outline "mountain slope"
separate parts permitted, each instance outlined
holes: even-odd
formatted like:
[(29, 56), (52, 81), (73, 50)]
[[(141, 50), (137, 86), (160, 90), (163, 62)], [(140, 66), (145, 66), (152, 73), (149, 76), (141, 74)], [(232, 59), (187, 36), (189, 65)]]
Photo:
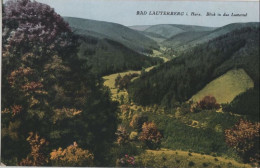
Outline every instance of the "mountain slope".
[(109, 39), (99, 39), (95, 37), (87, 36), (81, 36), (79, 41), (81, 45), (79, 46), (78, 56), (82, 59), (86, 60), (88, 66), (91, 66), (91, 70), (96, 74), (101, 75), (105, 75), (113, 73), (120, 72), (127, 70), (139, 70), (144, 67), (148, 67), (162, 62), (162, 60), (158, 58), (150, 57), (143, 55), (132, 50), (120, 43)]
[(218, 103), (230, 103), (235, 97), (249, 89), (254, 87), (254, 83), (252, 80), (243, 69), (234, 69), (229, 71), (223, 75), (215, 79), (206, 85), (204, 88), (194, 95), (193, 95), (191, 99), (196, 102), (197, 102), (203, 99), (203, 97), (210, 95), (215, 97)]
[(222, 75), (232, 68), (241, 68), (245, 70), (249, 76), (253, 79), (255, 86), (258, 86), (259, 82), (259, 26), (248, 24), (248, 26), (241, 29), (238, 29), (217, 38), (207, 43), (202, 44), (184, 53), (180, 56), (152, 70), (133, 82), (129, 87), (128, 91), (131, 99), (135, 101), (136, 103), (144, 105), (155, 104), (163, 104), (169, 106), (178, 100), (182, 102), (187, 100), (214, 79)]
[(186, 25), (168, 24), (159, 24), (161, 25), (157, 25), (151, 26), (143, 31), (146, 32), (157, 34), (167, 39), (178, 34), (186, 32), (196, 32), (207, 31), (211, 31), (215, 29), (216, 28), (208, 27), (196, 26), (190, 25)]
[(256, 27), (259, 26), (259, 23), (254, 22), (250, 23), (235, 23), (224, 26), (216, 29), (204, 31), (198, 31), (194, 32), (190, 31), (186, 33), (179, 34), (168, 39), (161, 43), (164, 45), (168, 47), (170, 47), (177, 51), (184, 51), (187, 49), (195, 46), (202, 43), (207, 42), (213, 39), (230, 32), (235, 30), (250, 26), (252, 27)]
[(119, 42), (123, 44), (127, 47), (132, 49), (140, 53), (151, 53), (153, 49), (157, 49), (158, 47), (157, 43), (136, 30), (131, 29), (122, 25), (108, 22), (98, 21), (93, 20), (83, 19), (68, 17), (64, 17), (64, 20), (69, 23), (70, 27), (74, 30), (76, 34), (85, 35), (89, 35), (94, 36), (100, 38), (105, 38), (113, 40)]

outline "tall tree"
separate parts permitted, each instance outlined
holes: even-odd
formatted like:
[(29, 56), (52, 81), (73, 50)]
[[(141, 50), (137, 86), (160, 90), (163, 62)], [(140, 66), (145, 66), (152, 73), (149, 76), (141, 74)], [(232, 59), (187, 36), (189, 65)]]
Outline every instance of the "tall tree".
[(49, 151), (55, 148), (69, 146), (72, 142), (77, 141), (82, 148), (87, 148), (93, 152), (95, 156), (95, 162), (100, 165), (104, 160), (106, 152), (101, 151), (108, 148), (114, 139), (114, 134), (117, 127), (116, 103), (111, 101), (108, 90), (103, 85), (103, 81), (90, 73), (86, 63), (78, 58), (76, 54), (78, 49), (78, 37), (73, 34), (67, 23), (48, 5), (28, 0), (10, 0), (5, 3), (5, 7), (3, 13), (3, 35), (2, 100), (2, 151), (2, 159), (9, 160), (16, 157), (18, 161), (30, 154), (30, 148), (29, 144), (26, 140), (29, 132), (34, 132), (47, 140), (51, 144), (47, 147)]

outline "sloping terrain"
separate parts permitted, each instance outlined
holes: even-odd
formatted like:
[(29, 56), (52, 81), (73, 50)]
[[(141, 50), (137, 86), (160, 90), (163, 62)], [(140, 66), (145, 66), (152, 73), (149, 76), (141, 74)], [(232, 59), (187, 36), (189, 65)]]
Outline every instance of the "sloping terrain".
[(241, 28), (250, 26), (251, 27), (255, 27), (259, 26), (259, 23), (253, 22), (251, 23), (235, 23), (231, 24), (215, 29), (211, 30), (197, 31), (195, 32), (189, 31), (186, 33), (182, 33), (172, 37), (162, 42), (162, 45), (173, 48), (174, 49), (177, 51), (184, 51), (189, 48), (192, 47), (193, 47), (199, 44), (207, 42), (213, 39), (230, 32), (237, 29), (241, 29)]
[(184, 25), (166, 24), (159, 24), (161, 25), (157, 25), (151, 26), (143, 31), (156, 34), (161, 36), (167, 39), (178, 34), (186, 32), (192, 32), (209, 31), (216, 29), (214, 28), (208, 27), (196, 26), (188, 25)]
[(85, 60), (86, 60), (88, 66), (92, 67), (92, 72), (99, 75), (104, 75), (111, 74), (117, 72), (121, 72), (127, 70), (140, 70), (144, 67), (149, 67), (164, 61), (160, 58), (150, 57), (146, 56), (134, 51), (120, 43), (109, 39), (99, 39), (94, 37), (88, 36), (80, 36), (80, 45), (78, 53), (78, 56)]
[(127, 47), (140, 53), (151, 53), (152, 49), (157, 49), (158, 47), (157, 43), (144, 35), (138, 31), (134, 30), (122, 25), (108, 22), (84, 19), (69, 17), (64, 17), (64, 20), (69, 23), (70, 27), (74, 30), (76, 34), (85, 35), (89, 35), (94, 36), (100, 38), (105, 38), (113, 40), (118, 42), (121, 43)]
[[(207, 43), (202, 44), (184, 53), (180, 56), (152, 70), (144, 75), (143, 77), (136, 80), (130, 85), (128, 90), (131, 99), (137, 103), (142, 105), (159, 104), (163, 104), (169, 106), (176, 101), (186, 101), (210, 82), (216, 78), (224, 74), (228, 71), (234, 68), (243, 68), (252, 79), (256, 87), (259, 82), (259, 24), (257, 28), (254, 24), (248, 24), (248, 26), (241, 29), (237, 29), (229, 33), (214, 39)], [(243, 23), (242, 27), (246, 25)]]
[(252, 167), (248, 164), (241, 164), (234, 160), (221, 157), (216, 157), (208, 155), (203, 155), (201, 154), (178, 150), (172, 150), (163, 149), (159, 150), (147, 150), (144, 154), (139, 157), (138, 156), (138, 161), (141, 162), (144, 167), (151, 167), (149, 166), (162, 168), (165, 167), (192, 167), (196, 168), (207, 167), (216, 167), (243, 168), (248, 168)]
[(198, 39), (210, 33), (212, 31), (199, 31), (197, 32), (191, 31), (187, 32), (184, 32), (171, 37), (172, 38), (167, 39), (162, 42), (162, 45), (165, 46), (176, 49), (176, 48), (180, 47), (181, 48), (182, 46), (187, 44), (188, 43)]
[(254, 83), (253, 81), (247, 74), (243, 69), (235, 69), (229, 71), (223, 75), (214, 80), (207, 84), (204, 88), (194, 95), (193, 95), (191, 99), (196, 102), (203, 99), (203, 97), (210, 95), (215, 97), (218, 103), (230, 103), (235, 97), (241, 93), (242, 93), (249, 89), (254, 87)]

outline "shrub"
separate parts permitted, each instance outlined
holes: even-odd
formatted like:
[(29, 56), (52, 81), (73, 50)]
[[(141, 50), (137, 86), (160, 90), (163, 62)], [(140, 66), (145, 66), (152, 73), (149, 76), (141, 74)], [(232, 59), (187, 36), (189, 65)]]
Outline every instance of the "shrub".
[(202, 163), (203, 167), (208, 167), (210, 165), (207, 163), (203, 163), (203, 165)]
[(131, 74), (127, 74), (124, 76), (122, 78), (120, 74), (116, 77), (115, 82), (115, 87), (119, 89), (120, 90), (127, 89), (128, 86), (131, 81), (132, 78), (133, 80), (133, 78), (138, 76), (138, 74), (136, 73), (129, 73)]
[(130, 140), (134, 141), (138, 139), (138, 133), (133, 131), (134, 132), (131, 132), (129, 137), (130, 139)]
[(139, 131), (139, 133), (142, 129), (142, 127), (143, 123), (148, 121), (148, 117), (147, 116), (135, 114), (132, 118), (132, 119), (129, 125), (133, 128)]
[(128, 166), (134, 166), (135, 164), (135, 158), (132, 156), (127, 155), (129, 154), (124, 154), (126, 155), (118, 160), (117, 161), (116, 166), (125, 166), (123, 167)]
[(209, 110), (214, 109), (219, 109), (220, 107), (220, 106), (217, 102), (215, 97), (213, 96), (205, 96), (204, 98), (197, 103), (196, 108)]
[(225, 130), (226, 143), (231, 147), (235, 149), (242, 158), (243, 158), (244, 162), (248, 162), (251, 160), (257, 160), (259, 156), (257, 156), (259, 152), (259, 137), (260, 123), (254, 123), (256, 124), (241, 119), (235, 126), (230, 129)]
[(56, 166), (91, 166), (93, 165), (94, 155), (87, 150), (86, 150), (79, 148), (76, 142), (74, 142), (73, 145), (68, 146), (66, 149), (59, 148), (58, 150), (53, 150), (50, 154), (50, 160), (51, 160), (53, 165)]
[(118, 128), (116, 133), (115, 133), (117, 136), (117, 143), (121, 145), (127, 144), (129, 141), (129, 134), (126, 129), (126, 128), (122, 126), (118, 126), (120, 127)]
[(148, 147), (148, 148), (153, 149), (158, 148), (161, 142), (162, 136), (160, 132), (159, 132), (155, 123), (153, 122), (147, 123), (145, 122), (142, 127), (142, 131), (139, 137), (139, 140), (143, 141)]
[(196, 164), (192, 161), (190, 161), (188, 165), (190, 167), (192, 167)]
[(21, 166), (42, 166), (47, 164), (48, 163), (48, 159), (45, 153), (44, 148), (49, 143), (43, 138), (39, 138), (41, 137), (37, 135), (39, 134), (35, 134), (31, 132), (30, 131), (28, 139), (27, 140), (29, 143), (31, 147), (31, 152), (27, 157), (27, 158), (22, 160), (19, 164)]

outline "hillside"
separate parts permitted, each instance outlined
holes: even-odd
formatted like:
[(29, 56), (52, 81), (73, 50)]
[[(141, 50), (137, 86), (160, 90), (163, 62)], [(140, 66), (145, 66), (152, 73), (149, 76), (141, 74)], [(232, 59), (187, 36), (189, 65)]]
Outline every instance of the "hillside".
[(249, 89), (254, 87), (254, 84), (252, 80), (243, 69), (235, 69), (229, 71), (223, 75), (214, 80), (207, 84), (204, 88), (194, 95), (192, 96), (191, 100), (198, 102), (200, 100), (204, 97), (210, 95), (215, 97), (218, 103), (229, 103), (238, 95), (248, 90)]
[(157, 25), (151, 26), (143, 31), (156, 34), (161, 36), (167, 39), (178, 34), (186, 32), (192, 32), (209, 31), (216, 29), (214, 28), (208, 27), (196, 26), (190, 25), (186, 25), (168, 24), (159, 24), (161, 25)]
[(158, 49), (158, 47), (157, 43), (144, 35), (138, 31), (129, 28), (125, 26), (119, 24), (101, 21), (99, 21), (84, 19), (69, 17), (64, 17), (64, 20), (69, 23), (70, 26), (76, 34), (85, 35), (89, 35), (97, 37), (103, 39), (105, 38), (113, 40), (118, 42), (121, 43), (127, 47), (140, 53), (151, 53), (153, 48), (154, 49)]
[(184, 53), (180, 56), (152, 70), (144, 75), (143, 77), (136, 80), (130, 85), (128, 90), (131, 98), (137, 103), (142, 105), (157, 104), (162, 104), (170, 107), (174, 102), (181, 102), (187, 100), (204, 87), (211, 81), (227, 72), (229, 70), (235, 68), (243, 68), (253, 80), (256, 86), (258, 85), (259, 81), (259, 38), (259, 27), (255, 27), (255, 24), (249, 24), (248, 27), (236, 30), (212, 40), (208, 43), (202, 44)]
[(176, 49), (176, 48), (180, 48), (184, 46), (182, 45), (186, 45), (186, 44), (195, 40), (197, 40), (203, 36), (204, 36), (210, 33), (212, 31), (197, 31), (199, 32), (189, 31), (191, 32), (186, 32), (180, 33), (167, 39), (162, 42), (162, 45), (165, 46)]
[(130, 26), (128, 27), (134, 30), (141, 31), (143, 31), (147, 29), (153, 25), (135, 25), (134, 26)]
[(78, 56), (86, 61), (88, 66), (90, 66), (93, 73), (100, 75), (104, 75), (111, 74), (117, 72), (121, 72), (127, 70), (140, 70), (144, 67), (145, 68), (162, 62), (162, 60), (158, 58), (146, 56), (134, 51), (120, 43), (109, 39), (99, 39), (94, 37), (88, 36), (81, 36), (79, 41), (80, 45), (78, 52)]
[(216, 157), (208, 155), (204, 155), (196, 153), (186, 152), (188, 151), (174, 150), (163, 149), (159, 150), (148, 150), (138, 158), (138, 162), (140, 162), (140, 166), (141, 165), (145, 167), (156, 167), (160, 168), (169, 167), (193, 167), (197, 168), (206, 167), (220, 167), (239, 168), (248, 168), (252, 167), (248, 164), (242, 164), (234, 160), (228, 159), (221, 157)]
[(250, 26), (252, 27), (256, 27), (259, 26), (259, 23), (254, 22), (256, 23), (251, 22), (253, 23), (235, 23), (224, 26), (216, 29), (210, 30), (198, 31), (189, 31), (185, 33), (178, 34), (162, 42), (162, 45), (164, 45), (168, 47), (170, 47), (179, 52), (181, 51), (185, 51), (187, 49), (211, 40), (225, 34), (235, 30)]

